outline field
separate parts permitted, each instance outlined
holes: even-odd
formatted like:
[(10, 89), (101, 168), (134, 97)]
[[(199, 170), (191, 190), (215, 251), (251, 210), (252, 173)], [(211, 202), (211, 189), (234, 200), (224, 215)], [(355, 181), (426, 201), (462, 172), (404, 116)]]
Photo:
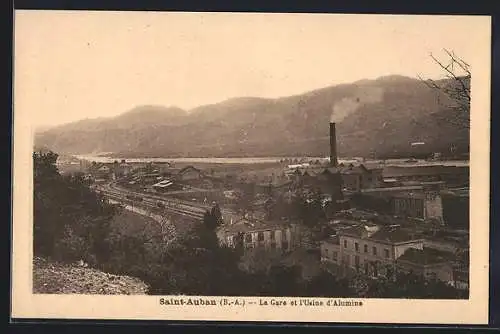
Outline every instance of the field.
[[(143, 235), (146, 239), (150, 237), (160, 235), (161, 231), (159, 223), (149, 217), (123, 209), (120, 213), (115, 216), (111, 223), (112, 226), (115, 232), (123, 235), (134, 236)], [(180, 236), (188, 232), (196, 222), (193, 218), (167, 212), (163, 214), (165, 215), (175, 228), (175, 235)], [(157, 214), (162, 214), (160, 209), (153, 212)]]

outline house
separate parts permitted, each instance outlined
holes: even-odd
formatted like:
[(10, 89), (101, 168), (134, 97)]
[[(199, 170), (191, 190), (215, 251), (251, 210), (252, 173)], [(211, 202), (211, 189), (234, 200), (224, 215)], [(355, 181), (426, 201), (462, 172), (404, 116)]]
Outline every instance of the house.
[(339, 230), (336, 237), (327, 239), (322, 241), (320, 247), (322, 261), (336, 265), (340, 272), (347, 274), (357, 272), (371, 277), (390, 276), (395, 272), (395, 261), (404, 254), (406, 250), (412, 248), (419, 249), (423, 249), (423, 239), (416, 235), (408, 231), (396, 226), (382, 226), (368, 223), (349, 227)]
[(454, 278), (454, 269), (452, 265), (452, 259), (449, 253), (430, 248), (425, 247), (421, 249), (409, 249), (405, 251), (405, 253), (396, 260), (396, 269), (401, 272), (411, 273), (422, 276), (427, 279), (436, 279), (446, 283), (453, 284)]
[(192, 166), (188, 166), (183, 168), (176, 174), (178, 180), (186, 181), (191, 180), (196, 180), (201, 179), (204, 175), (202, 171)]
[(271, 251), (287, 252), (292, 250), (298, 246), (298, 226), (284, 222), (278, 221), (261, 221), (247, 218), (243, 218), (237, 221), (225, 224), (218, 228), (217, 235), (220, 244), (232, 247), (240, 246), (245, 250), (259, 248)]
[(95, 180), (109, 180), (113, 178), (113, 171), (112, 164), (98, 163), (92, 163), (89, 168), (88, 172), (94, 179)]
[(163, 175), (164, 174), (168, 174), (171, 170), (172, 165), (168, 162), (153, 162), (151, 166), (152, 166), (153, 169), (159, 171), (157, 172)]

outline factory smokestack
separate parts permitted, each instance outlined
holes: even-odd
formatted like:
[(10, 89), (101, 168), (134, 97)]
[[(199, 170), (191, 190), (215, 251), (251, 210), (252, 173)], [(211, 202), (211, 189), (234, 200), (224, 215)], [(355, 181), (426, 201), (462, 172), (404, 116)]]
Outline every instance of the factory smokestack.
[(337, 156), (336, 137), (336, 123), (332, 122), (330, 122), (330, 164), (335, 167), (337, 167), (338, 163)]

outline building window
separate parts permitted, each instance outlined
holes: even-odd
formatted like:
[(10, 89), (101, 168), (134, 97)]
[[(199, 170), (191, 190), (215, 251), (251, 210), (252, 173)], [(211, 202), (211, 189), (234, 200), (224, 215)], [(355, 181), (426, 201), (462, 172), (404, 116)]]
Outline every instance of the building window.
[(359, 271), (360, 260), (359, 256), (355, 256), (355, 267), (356, 271)]
[(350, 262), (350, 260), (349, 255), (344, 255), (342, 261), (344, 266), (349, 266)]
[(275, 233), (277, 233), (277, 231), (271, 231), (270, 234), (270, 238), (271, 240), (275, 240)]
[(355, 251), (358, 252), (359, 252), (359, 244), (357, 243), (355, 243)]
[(377, 253), (377, 248), (375, 247), (372, 248), (373, 255), (375, 255), (376, 257)]
[(246, 234), (245, 237), (245, 241), (246, 243), (250, 243), (252, 242), (252, 238), (251, 234)]
[(367, 253), (368, 253), (368, 245), (365, 244), (364, 247), (364, 252)]
[(347, 248), (347, 240), (344, 240), (344, 248)]
[(388, 249), (384, 249), (384, 254), (385, 258), (389, 258), (389, 250)]
[(378, 266), (377, 262), (374, 262), (373, 265), (373, 276), (378, 277)]
[(281, 237), (282, 235), (282, 240), (285, 241), (287, 240), (287, 235), (286, 230), (284, 231), (282, 231)]
[(364, 265), (364, 272), (367, 276), (369, 273), (369, 266), (368, 262), (365, 262)]
[(258, 232), (258, 240), (259, 242), (264, 240), (264, 232)]
[(332, 252), (332, 258), (336, 263), (337, 259), (337, 252)]

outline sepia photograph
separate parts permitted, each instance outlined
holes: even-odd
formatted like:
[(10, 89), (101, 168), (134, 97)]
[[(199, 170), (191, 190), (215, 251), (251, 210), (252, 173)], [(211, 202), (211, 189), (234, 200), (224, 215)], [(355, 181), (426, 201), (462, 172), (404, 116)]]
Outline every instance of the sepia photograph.
[[(490, 18), (485, 16), (121, 12), (24, 10), (15, 12), (14, 61), (14, 135), (13, 305), (20, 317), (106, 317), (117, 318), (271, 320), (310, 321), (316, 311), (318, 321), (487, 322), (488, 295)], [(108, 300), (110, 313), (103, 314)]]

